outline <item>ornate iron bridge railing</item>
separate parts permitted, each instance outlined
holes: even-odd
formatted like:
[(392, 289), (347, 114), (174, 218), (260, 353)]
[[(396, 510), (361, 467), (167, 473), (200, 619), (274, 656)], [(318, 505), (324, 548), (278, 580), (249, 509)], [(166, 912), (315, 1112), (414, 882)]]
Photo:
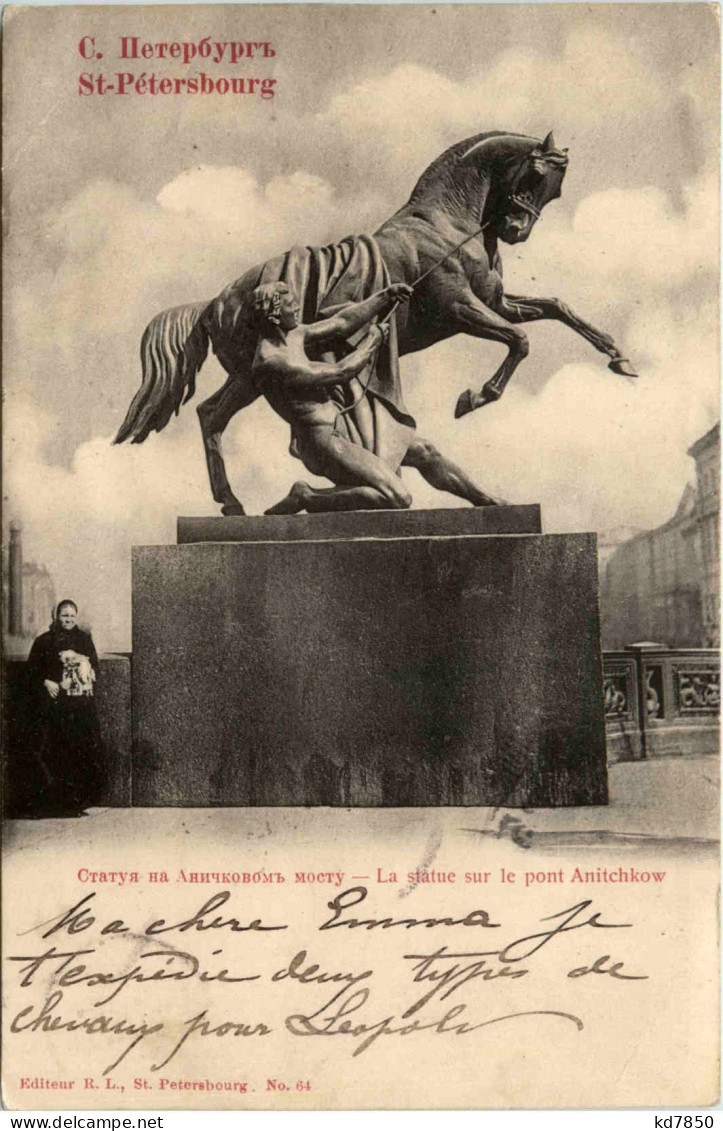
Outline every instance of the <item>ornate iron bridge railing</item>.
[(672, 650), (661, 646), (644, 644), (631, 646), (621, 651), (608, 651), (603, 654), (604, 696), (608, 757), (610, 762), (637, 760), (652, 757), (717, 753), (719, 738), (720, 693), (720, 652), (712, 649), (686, 649)]

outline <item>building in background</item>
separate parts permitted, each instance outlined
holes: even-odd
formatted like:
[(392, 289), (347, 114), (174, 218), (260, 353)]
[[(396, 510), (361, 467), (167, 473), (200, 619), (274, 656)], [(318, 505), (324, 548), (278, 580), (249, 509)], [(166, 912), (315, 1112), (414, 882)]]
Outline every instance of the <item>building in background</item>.
[(23, 561), (22, 530), (18, 524), (12, 523), (10, 529), (9, 545), (3, 547), (2, 574), (2, 619), (6, 653), (27, 652), (27, 645), (36, 636), (48, 628), (56, 601), (56, 593), (53, 578), (45, 565)]
[(720, 647), (720, 425), (719, 423), (691, 446), (688, 453), (696, 461), (697, 483), (697, 502), (700, 542), (701, 564), (701, 598), (703, 638), (701, 642), (708, 647)]
[(23, 592), (22, 635), (27, 638), (33, 638), (48, 629), (56, 602), (56, 593), (53, 580), (46, 566), (33, 563), (23, 563)]
[(696, 485), (687, 484), (673, 517), (661, 527), (638, 534), (619, 545), (601, 564), (601, 615), (603, 648), (616, 650), (636, 641), (656, 641), (676, 648), (719, 646), (720, 586), (719, 498), (720, 494), (720, 437), (718, 424), (688, 450), (696, 462)]
[(641, 528), (628, 525), (622, 525), (605, 532), (599, 532), (597, 537), (598, 549), (598, 560), (600, 577), (603, 576), (608, 561), (618, 548), (640, 534), (646, 532)]

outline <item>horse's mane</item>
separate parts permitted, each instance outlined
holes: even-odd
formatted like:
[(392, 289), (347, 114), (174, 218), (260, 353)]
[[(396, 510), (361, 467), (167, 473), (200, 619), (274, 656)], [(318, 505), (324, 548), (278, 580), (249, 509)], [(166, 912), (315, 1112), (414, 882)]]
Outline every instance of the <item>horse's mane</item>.
[[(470, 151), (479, 147), (485, 142), (497, 138), (505, 138), (510, 140), (509, 155), (522, 155), (525, 150), (529, 151), (542, 144), (540, 140), (529, 136), (496, 130), (484, 132), (462, 140), (446, 150), (422, 173), (413, 190), (409, 200), (410, 204), (429, 195), (430, 191), (444, 184), (451, 184), (455, 178), (455, 173), (461, 162)], [(481, 162), (483, 166), (492, 158), (500, 157), (496, 146), (495, 154), (480, 154)]]

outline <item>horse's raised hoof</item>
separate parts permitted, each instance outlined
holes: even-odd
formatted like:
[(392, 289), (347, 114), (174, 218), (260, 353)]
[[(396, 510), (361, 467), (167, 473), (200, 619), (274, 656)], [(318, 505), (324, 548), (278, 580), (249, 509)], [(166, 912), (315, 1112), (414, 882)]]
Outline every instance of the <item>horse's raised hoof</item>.
[(494, 403), (501, 398), (501, 392), (485, 386), (479, 393), (475, 393), (471, 390), (466, 390), (458, 399), (455, 410), (454, 416), (457, 419), (481, 407)]
[(458, 419), (474, 410), (477, 406), (474, 402), (475, 396), (470, 388), (460, 395), (457, 401), (454, 413), (455, 419)]
[(637, 378), (638, 374), (634, 371), (628, 359), (619, 357), (612, 360), (608, 363), (608, 368), (617, 374), (633, 378)]
[(226, 517), (231, 516), (244, 516), (246, 513), (241, 503), (235, 502), (237, 503), (226, 504), (222, 505), (221, 510), (222, 515)]

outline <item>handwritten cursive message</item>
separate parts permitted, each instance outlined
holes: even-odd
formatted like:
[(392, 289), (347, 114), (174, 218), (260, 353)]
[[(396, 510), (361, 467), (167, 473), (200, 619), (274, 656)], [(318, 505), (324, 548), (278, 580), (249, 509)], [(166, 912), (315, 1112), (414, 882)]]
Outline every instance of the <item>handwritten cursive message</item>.
[[(236, 912), (230, 891), (219, 891), (186, 915), (157, 915), (139, 926), (102, 910), (97, 892), (91, 892), (70, 907), (17, 934), (24, 942), (7, 959), (15, 987), (27, 1000), (11, 1019), (10, 1033), (41, 1037), (47, 1033), (107, 1038), (114, 1050), (102, 1074), (109, 1075), (132, 1053), (144, 1054), (152, 1073), (165, 1068), (190, 1041), (209, 1037), (262, 1039), (282, 1031), (294, 1038), (340, 1038), (352, 1057), (360, 1057), (384, 1037), (469, 1035), (498, 1024), (584, 1026), (583, 1018), (551, 1001), (527, 1006), (523, 992), (514, 994), (515, 1009), (489, 1011), (484, 998), (492, 986), (526, 981), (532, 987), (539, 965), (545, 962), (547, 994), (551, 961), (554, 976), (568, 980), (602, 976), (623, 984), (647, 980), (646, 973), (628, 971), (618, 949), (634, 924), (612, 922), (587, 899), (544, 915), (521, 934), (508, 930), (500, 917), (477, 907), (456, 915), (440, 913), (421, 918), (368, 913), (368, 888), (356, 885), (340, 893), (311, 915), (313, 921), (295, 925)], [(372, 950), (380, 959), (376, 966), (338, 961), (337, 953), (369, 955), (370, 947), (357, 945), (371, 936), (384, 936), (384, 945)], [(171, 997), (180, 1019), (169, 1019), (167, 1002), (156, 1012), (153, 1005), (165, 985), (185, 990)], [(204, 1007), (186, 1017), (182, 1006), (191, 999), (189, 987), (202, 987)], [(570, 937), (585, 941), (590, 961), (571, 962)]]

